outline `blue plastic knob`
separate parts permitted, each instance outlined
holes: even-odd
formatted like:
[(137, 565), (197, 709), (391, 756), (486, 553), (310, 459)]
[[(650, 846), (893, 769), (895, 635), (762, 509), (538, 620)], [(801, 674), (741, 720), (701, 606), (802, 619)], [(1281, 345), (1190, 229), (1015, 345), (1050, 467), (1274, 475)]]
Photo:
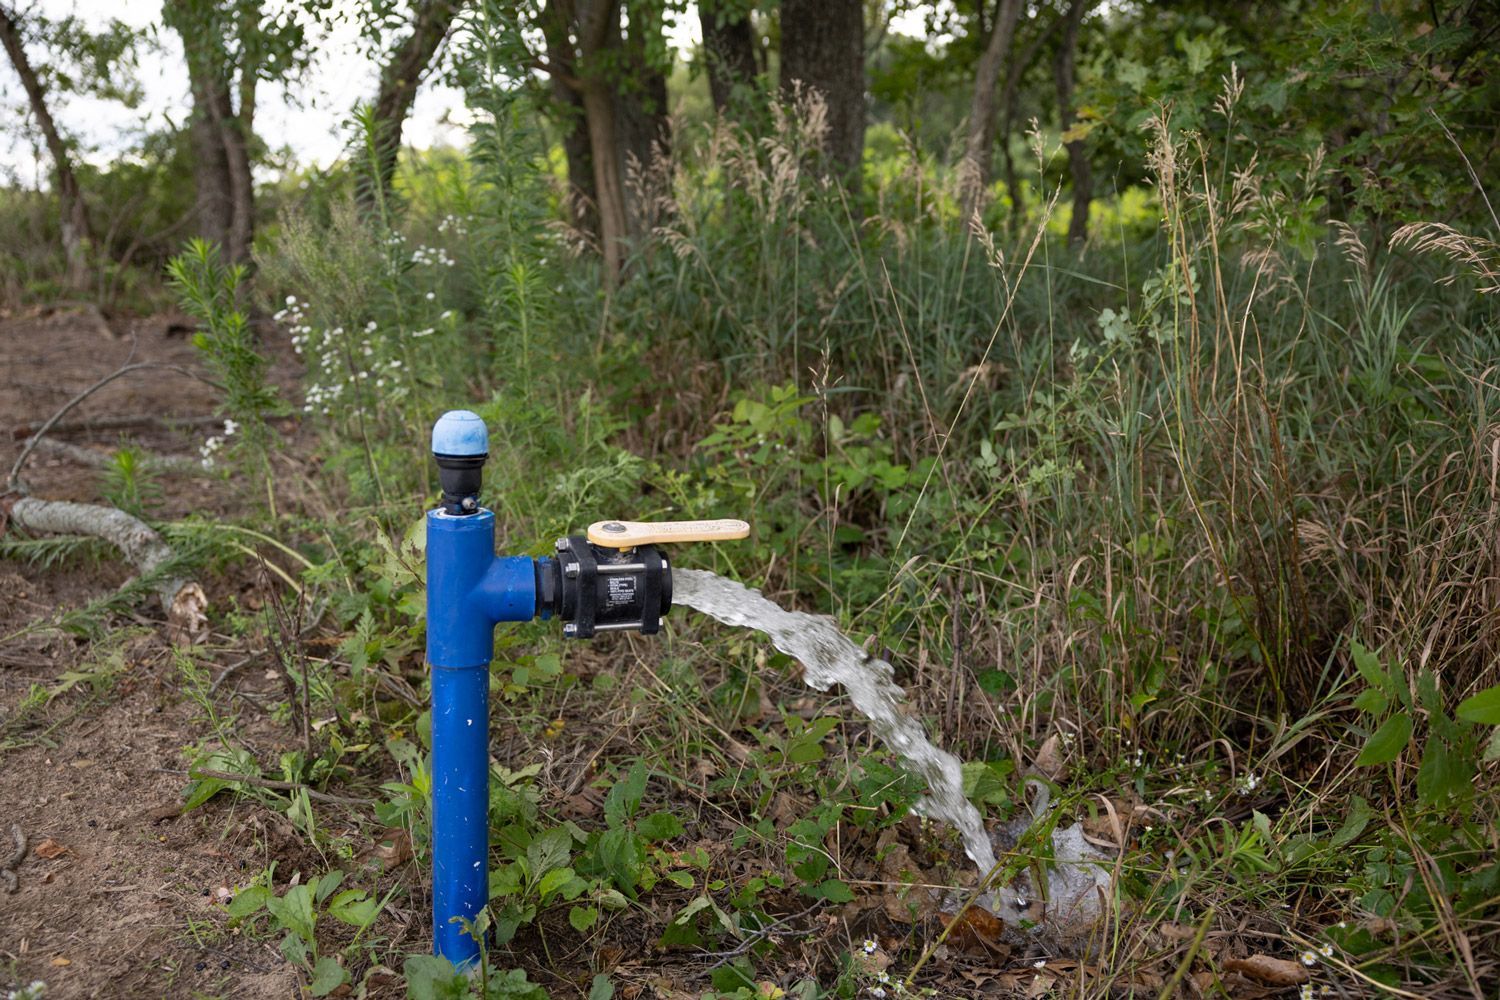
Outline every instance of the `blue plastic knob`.
[(435, 455), (470, 457), (488, 455), (488, 432), (483, 420), (476, 414), (467, 410), (454, 410), (443, 414), (433, 426), (431, 441), (432, 450)]

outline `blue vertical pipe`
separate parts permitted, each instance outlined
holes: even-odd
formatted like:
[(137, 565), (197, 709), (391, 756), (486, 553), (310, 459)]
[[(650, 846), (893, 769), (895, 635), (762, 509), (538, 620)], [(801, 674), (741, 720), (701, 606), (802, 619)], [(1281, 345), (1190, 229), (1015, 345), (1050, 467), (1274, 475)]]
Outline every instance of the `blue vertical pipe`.
[[(536, 567), (529, 557), (497, 557), (494, 553), (494, 514), (481, 508), (469, 514), (452, 515), (440, 508), (427, 513), (427, 658), (431, 668), (432, 705), (433, 889), (434, 951), (462, 968), (478, 959), (479, 945), (458, 919), (473, 921), (487, 903), (488, 763), (488, 690), (494, 626), (499, 621), (528, 621), (536, 614)], [(460, 455), (448, 438), (438, 447), (446, 416), (434, 431), (434, 451)], [(487, 451), (481, 422), (476, 455)]]

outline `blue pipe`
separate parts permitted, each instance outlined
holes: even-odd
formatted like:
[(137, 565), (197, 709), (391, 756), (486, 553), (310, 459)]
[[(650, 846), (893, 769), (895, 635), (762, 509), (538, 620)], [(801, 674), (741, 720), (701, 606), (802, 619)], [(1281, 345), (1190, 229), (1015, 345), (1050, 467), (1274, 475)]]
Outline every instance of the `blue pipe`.
[[(458, 919), (473, 921), (488, 902), (488, 690), (494, 626), (501, 621), (530, 621), (537, 613), (537, 566), (530, 557), (499, 557), (494, 554), (495, 515), (482, 507), (453, 504), (451, 509), (469, 509), (471, 513), (453, 514), (448, 504), (427, 513), (427, 658), (432, 670), (433, 915), (435, 953), (464, 968), (479, 957), (479, 944)], [(434, 429), (433, 444), (440, 463), (454, 457), (482, 462), (487, 452), (487, 434), (478, 416), (460, 411), (444, 416)]]

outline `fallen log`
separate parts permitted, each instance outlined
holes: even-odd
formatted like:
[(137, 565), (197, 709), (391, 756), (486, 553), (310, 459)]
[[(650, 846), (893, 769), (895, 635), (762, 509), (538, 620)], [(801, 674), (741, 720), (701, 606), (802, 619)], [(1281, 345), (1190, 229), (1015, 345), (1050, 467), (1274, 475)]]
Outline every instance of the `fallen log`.
[[(116, 508), (99, 505), (24, 497), (14, 501), (9, 508), (9, 520), (28, 531), (47, 534), (86, 535), (99, 538), (118, 548), (127, 561), (144, 577), (155, 573), (172, 559), (174, 552), (155, 530), (130, 514)], [(206, 640), (208, 632), (206, 594), (198, 583), (173, 574), (166, 574), (156, 583), (155, 591), (167, 616), (169, 638), (176, 645), (196, 644)]]
[[(49, 432), (53, 434), (92, 433), (147, 427), (174, 430), (217, 424), (222, 424), (224, 418), (208, 415), (172, 417), (149, 414), (107, 416), (71, 421), (61, 421), (52, 425)], [(42, 423), (19, 424), (11, 429), (12, 440), (22, 441), (34, 435), (42, 427)]]
[[(113, 454), (49, 438), (30, 438), (25, 442), (29, 447), (53, 454), (84, 466), (101, 469), (111, 466), (114, 460)], [(143, 453), (142, 460), (147, 468), (167, 472), (201, 472), (201, 463), (188, 458)]]

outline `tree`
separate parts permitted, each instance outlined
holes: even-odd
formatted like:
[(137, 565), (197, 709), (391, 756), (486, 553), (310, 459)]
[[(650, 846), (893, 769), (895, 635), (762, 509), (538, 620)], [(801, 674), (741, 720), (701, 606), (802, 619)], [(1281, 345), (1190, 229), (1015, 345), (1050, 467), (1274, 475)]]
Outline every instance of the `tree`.
[(758, 74), (755, 34), (750, 18), (750, 6), (743, 0), (699, 0), (698, 8), (703, 41), (703, 51), (714, 107), (721, 115), (730, 110), (736, 88), (749, 84)]
[(864, 11), (862, 0), (784, 0), (781, 11), (780, 40), (782, 91), (790, 92), (799, 85), (819, 92), (828, 106), (828, 155), (853, 191), (859, 190), (865, 126)]
[[(633, 164), (646, 166), (668, 144), (664, 66), (669, 56), (662, 33), (663, 8), (659, 0), (548, 0), (540, 16), (548, 57), (531, 61), (551, 75), (556, 96), (559, 83), (568, 90), (558, 103), (569, 116), (582, 111), (583, 135), (574, 134), (566, 145), (574, 194), (584, 193), (578, 180), (585, 165), (581, 139), (585, 138), (606, 283), (612, 286), (621, 276), (630, 241), (645, 222), (645, 207), (637, 204), (627, 178)], [(621, 23), (628, 9), (628, 25)]]
[(199, 235), (222, 246), (229, 262), (248, 261), (254, 232), (254, 198), (252, 160), (257, 87), (261, 81), (284, 78), (306, 66), (303, 31), (289, 11), (275, 17), (266, 17), (261, 0), (168, 0), (163, 9), (164, 22), (181, 36), (186, 57), (193, 108), (190, 128), (195, 157), (195, 178)]
[(960, 165), (963, 218), (967, 222), (980, 208), (991, 177), (995, 134), (996, 94), (1002, 68), (1010, 55), (1016, 29), (1022, 10), (1022, 0), (1001, 0), (986, 47), (978, 62), (973, 90), (964, 155)]
[(1081, 245), (1086, 238), (1093, 186), (1092, 172), (1083, 136), (1072, 132), (1075, 117), (1074, 100), (1076, 50), (1080, 26), (1084, 15), (1092, 5), (1091, 0), (1072, 0), (1065, 19), (1063, 33), (1055, 58), (1055, 69), (1060, 121), (1072, 179), (1073, 209), (1068, 235), (1070, 244)]
[(357, 196), (362, 209), (369, 211), (375, 206), (377, 194), (382, 198), (388, 197), (397, 163), (403, 129), (423, 77), (429, 70), (449, 33), (463, 4), (463, 0), (422, 0), (413, 7), (410, 32), (390, 49), (382, 68), (377, 96), (371, 110), (373, 167), (358, 189)]
[[(565, 80), (562, 71), (550, 74), (552, 104), (563, 131), (563, 146), (567, 168), (567, 206), (573, 225), (582, 232), (597, 235), (599, 231), (599, 218), (596, 207), (597, 201), (587, 123), (581, 93)], [(569, 15), (558, 0), (549, 0), (542, 12), (541, 24), (546, 44), (546, 59), (550, 67), (571, 66), (574, 54), (571, 47)]]
[(72, 164), (71, 156), (50, 112), (42, 83), (26, 52), (18, 16), (6, 5), (0, 4), (0, 39), (23, 85), (33, 114), (53, 161), (62, 242), (68, 263), (68, 281), (77, 289), (87, 284), (89, 247), (92, 237), (89, 215)]

